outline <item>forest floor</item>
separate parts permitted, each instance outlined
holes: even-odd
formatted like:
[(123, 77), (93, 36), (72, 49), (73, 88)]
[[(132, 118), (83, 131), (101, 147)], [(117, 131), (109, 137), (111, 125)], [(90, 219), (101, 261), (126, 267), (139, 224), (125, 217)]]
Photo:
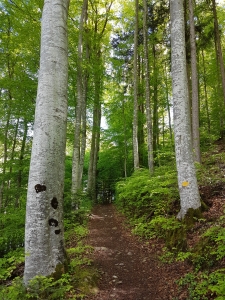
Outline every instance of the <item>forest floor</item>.
[[(100, 273), (100, 279), (95, 294), (87, 297), (88, 300), (168, 300), (170, 299), (183, 300), (188, 299), (186, 290), (179, 288), (176, 282), (193, 268), (186, 262), (162, 262), (159, 258), (163, 253), (164, 242), (159, 239), (144, 241), (132, 234), (126, 218), (117, 211), (114, 205), (110, 204), (108, 205), (99, 205), (94, 208), (90, 217), (89, 226), (89, 234), (86, 242), (94, 248), (93, 257), (93, 263)], [(225, 187), (219, 186), (212, 189), (203, 189), (201, 195), (210, 207), (203, 217), (208, 220), (216, 220), (223, 212), (225, 201)], [(202, 224), (198, 222), (195, 227), (188, 235), (188, 242), (189, 246), (194, 245), (199, 238), (202, 227), (210, 226), (211, 222)]]

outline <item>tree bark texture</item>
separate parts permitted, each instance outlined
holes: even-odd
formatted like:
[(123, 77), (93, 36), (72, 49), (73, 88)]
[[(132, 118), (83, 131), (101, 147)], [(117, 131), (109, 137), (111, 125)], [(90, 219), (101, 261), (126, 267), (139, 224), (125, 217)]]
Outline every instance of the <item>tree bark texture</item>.
[(87, 19), (87, 15), (88, 1), (84, 0), (83, 3), (80, 21), (79, 30), (78, 50), (77, 71), (77, 95), (76, 108), (75, 125), (75, 129), (74, 146), (73, 153), (72, 176), (72, 186), (71, 190), (72, 198), (72, 207), (78, 206), (77, 199), (77, 194), (81, 187), (81, 182), (80, 178), (82, 173), (80, 169), (81, 163), (81, 159), (82, 159), (81, 155), (82, 137), (81, 132), (82, 110), (86, 107), (85, 102), (86, 102), (85, 95), (84, 87), (85, 89), (84, 82), (84, 77), (85, 73), (83, 69), (83, 63), (84, 59), (83, 54), (84, 44), (83, 40), (84, 26)]
[(147, 1), (143, 0), (143, 5), (144, 9), (143, 16), (143, 27), (144, 47), (144, 58), (145, 78), (145, 86), (146, 110), (147, 130), (147, 136), (148, 156), (148, 164), (149, 172), (152, 174), (154, 171), (154, 163), (153, 151), (152, 124), (152, 114), (151, 110), (150, 91), (150, 78), (149, 61), (149, 57), (148, 52), (149, 54), (148, 43), (148, 35), (147, 20), (148, 12), (147, 5)]
[(159, 106), (158, 95), (158, 70), (156, 61), (157, 61), (156, 49), (156, 45), (154, 43), (152, 47), (153, 57), (153, 149), (154, 157), (158, 160), (156, 160), (159, 165), (158, 153), (159, 145), (159, 114), (158, 110)]
[(98, 154), (99, 152), (100, 134), (101, 110), (101, 106), (99, 94), (100, 89), (100, 78), (98, 78), (99, 74), (95, 74), (96, 78), (95, 79), (95, 100), (93, 112), (93, 123), (92, 132), (91, 145), (90, 158), (88, 172), (88, 180), (87, 189), (89, 194), (94, 202), (96, 202), (96, 194), (97, 170)]
[(139, 159), (138, 138), (138, 31), (139, 27), (138, 16), (139, 1), (135, 0), (135, 21), (134, 42), (134, 65), (133, 69), (134, 85), (133, 83), (134, 89), (134, 95), (133, 116), (133, 151), (134, 169), (140, 168), (139, 167)]
[(41, 44), (41, 53), (35, 116), (34, 133), (29, 176), (26, 215), (25, 240), (25, 261), (24, 282), (26, 286), (31, 279), (37, 275), (42, 275), (47, 276), (56, 273), (63, 273), (65, 260), (63, 220), (62, 214), (63, 210), (64, 167), (66, 138), (67, 102), (68, 62), (67, 29), (67, 18), (68, 14), (69, 0), (45, 0), (44, 5), (42, 19)]
[(184, 25), (184, 19), (183, 0), (171, 0), (170, 3), (171, 27), (171, 44), (172, 58), (171, 56), (172, 64), (172, 87), (173, 95), (174, 117), (175, 150), (176, 152), (176, 162), (178, 177), (178, 183), (181, 209), (177, 217), (183, 219), (190, 208), (197, 209), (201, 206), (199, 193), (196, 176), (195, 168), (193, 158), (191, 135), (190, 116), (190, 111), (188, 97), (188, 84), (186, 66), (185, 38)]
[(209, 108), (208, 99), (207, 85), (206, 80), (206, 67), (204, 54), (204, 50), (202, 48), (201, 54), (202, 52), (202, 56), (203, 72), (203, 81), (204, 91), (205, 107), (207, 118), (207, 122), (208, 134), (212, 133), (211, 132), (211, 124)]
[(201, 163), (200, 143), (199, 122), (199, 100), (198, 79), (197, 57), (196, 45), (195, 32), (194, 16), (193, 5), (193, 0), (189, 0), (189, 9), (190, 31), (190, 36), (191, 58), (191, 71), (192, 103), (192, 137), (194, 156), (194, 160), (199, 163)]
[(213, 11), (214, 23), (215, 41), (216, 46), (217, 56), (219, 62), (221, 79), (222, 83), (222, 87), (223, 97), (224, 105), (225, 103), (225, 70), (223, 58), (221, 43), (220, 35), (219, 31), (219, 27), (217, 15), (216, 4), (215, 0), (212, 0)]

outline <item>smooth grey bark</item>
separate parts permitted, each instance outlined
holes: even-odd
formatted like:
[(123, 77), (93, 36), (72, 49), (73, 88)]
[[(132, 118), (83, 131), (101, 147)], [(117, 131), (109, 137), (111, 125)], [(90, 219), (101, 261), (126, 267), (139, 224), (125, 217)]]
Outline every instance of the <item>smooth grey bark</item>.
[(154, 171), (154, 159), (153, 154), (152, 123), (151, 103), (150, 98), (150, 78), (149, 61), (149, 57), (148, 52), (149, 54), (148, 43), (148, 39), (147, 18), (148, 14), (147, 5), (147, 1), (143, 0), (143, 5), (144, 9), (143, 16), (143, 27), (144, 47), (144, 58), (145, 78), (145, 93), (146, 109), (147, 129), (147, 135), (148, 155), (148, 164), (149, 172), (152, 174)]
[(169, 91), (168, 82), (167, 73), (168, 75), (166, 64), (165, 65), (165, 69), (164, 67), (165, 72), (164, 77), (165, 75), (165, 84), (166, 90), (165, 88), (166, 94), (166, 103), (167, 107), (168, 119), (170, 135), (171, 143), (172, 141), (173, 135), (172, 131), (171, 116), (170, 108), (169, 95)]
[(215, 41), (216, 46), (217, 58), (219, 62), (220, 71), (222, 87), (223, 97), (224, 105), (225, 103), (225, 68), (223, 59), (223, 55), (222, 51), (220, 34), (219, 31), (219, 27), (217, 15), (216, 4), (215, 0), (212, 0), (213, 11), (214, 23)]
[(139, 167), (139, 157), (138, 136), (138, 32), (139, 26), (138, 9), (139, 1), (135, 0), (135, 20), (134, 41), (134, 52), (133, 73), (133, 82), (134, 80), (133, 86), (133, 90), (134, 96), (133, 94), (134, 99), (133, 110), (133, 151), (134, 169), (140, 168)]
[[(78, 182), (79, 181), (78, 185), (81, 187), (82, 183), (84, 164), (86, 148), (87, 141), (86, 140), (86, 136), (87, 128), (86, 130), (87, 124), (87, 111), (86, 113), (87, 101), (88, 87), (89, 75), (88, 68), (86, 67), (83, 74), (83, 94), (84, 100), (82, 104), (81, 115), (81, 136), (80, 155), (80, 163), (79, 170), (80, 170)], [(90, 57), (89, 54), (89, 48), (90, 48), (87, 34), (87, 30), (86, 32), (85, 45), (85, 53), (87, 65), (89, 62)]]
[[(100, 133), (101, 111), (101, 106), (99, 94), (100, 88), (101, 90), (100, 83), (100, 79), (96, 78), (95, 79), (95, 100), (93, 114), (93, 123), (92, 130), (91, 145), (90, 158), (88, 172), (88, 180), (87, 187), (88, 193), (93, 201), (95, 202), (97, 197), (96, 192), (96, 186), (97, 178), (96, 180), (97, 172), (97, 167), (98, 157), (100, 138)], [(100, 74), (95, 74), (96, 77), (100, 76), (98, 75)]]
[(159, 105), (158, 96), (158, 75), (157, 58), (156, 47), (155, 42), (152, 46), (153, 60), (153, 105), (153, 149), (154, 157), (157, 158), (157, 163), (159, 164), (158, 152), (159, 146), (159, 114), (158, 109)]
[(65, 156), (67, 110), (68, 57), (67, 34), (67, 21), (69, 4), (69, 0), (45, 0), (44, 5), (42, 19), (40, 65), (35, 115), (34, 132), (28, 186), (26, 214), (25, 239), (25, 259), (24, 282), (26, 286), (31, 279), (37, 275), (49, 276), (55, 273), (63, 273), (65, 261), (63, 217), (64, 162)]
[(193, 0), (189, 0), (189, 9), (190, 31), (190, 36), (191, 58), (191, 83), (192, 91), (191, 89), (192, 101), (192, 137), (194, 156), (194, 160), (199, 163), (201, 163), (200, 141), (199, 124), (199, 99), (198, 78), (197, 56), (196, 44), (195, 31), (194, 17), (193, 4)]
[(82, 108), (81, 115), (81, 137), (80, 156), (80, 162), (79, 171), (80, 169), (79, 176), (79, 182), (78, 184), (81, 188), (82, 184), (83, 172), (84, 167), (84, 163), (86, 148), (86, 129), (87, 125), (86, 114), (86, 101), (87, 97), (88, 81), (88, 77), (87, 72), (86, 70), (84, 77), (83, 88), (84, 86), (84, 96), (85, 102), (82, 104), (84, 104)]
[(77, 96), (76, 107), (75, 124), (75, 128), (74, 147), (73, 152), (72, 175), (72, 185), (71, 189), (72, 199), (72, 207), (78, 207), (78, 203), (77, 194), (81, 187), (81, 176), (82, 172), (80, 167), (82, 167), (81, 160), (82, 159), (81, 154), (82, 138), (81, 131), (82, 111), (86, 105), (85, 106), (86, 98), (85, 100), (84, 81), (84, 75), (85, 73), (83, 69), (84, 57), (83, 58), (84, 41), (83, 43), (84, 26), (87, 20), (88, 0), (84, 0), (83, 3), (80, 21), (79, 30), (78, 50), (77, 71)]
[(124, 168), (124, 177), (127, 178), (127, 163), (128, 153), (127, 146), (128, 148), (127, 133), (127, 127), (125, 113), (125, 97), (127, 86), (124, 86), (124, 91), (122, 99), (122, 107), (123, 123), (123, 134), (124, 148), (124, 152), (123, 156), (124, 162), (123, 164)]
[(174, 118), (175, 151), (176, 153), (176, 164), (178, 176), (178, 183), (181, 209), (177, 216), (179, 219), (183, 219), (190, 208), (194, 209), (198, 209), (201, 205), (193, 157), (190, 118), (190, 112), (188, 92), (188, 84), (186, 66), (185, 36), (184, 25), (184, 19), (183, 0), (170, 0), (171, 31), (171, 50), (172, 72), (172, 88), (173, 96)]
[(207, 118), (207, 124), (208, 132), (210, 135), (211, 129), (211, 125), (209, 109), (208, 100), (207, 86), (206, 79), (206, 69), (205, 62), (204, 51), (203, 48), (201, 52), (202, 54), (203, 73), (203, 80), (204, 92), (205, 106)]

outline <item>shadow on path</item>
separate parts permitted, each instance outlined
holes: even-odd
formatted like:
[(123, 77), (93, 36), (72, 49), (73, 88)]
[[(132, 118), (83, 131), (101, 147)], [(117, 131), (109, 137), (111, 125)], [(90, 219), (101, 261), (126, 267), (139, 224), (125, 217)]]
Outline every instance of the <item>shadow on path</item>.
[[(108, 205), (96, 206), (93, 211), (89, 224), (89, 229), (88, 244), (94, 247), (94, 264), (100, 272), (101, 276), (98, 288), (98, 294), (87, 298), (91, 300), (157, 300), (164, 300), (175, 299), (175, 293), (177, 293), (177, 288), (175, 282), (176, 273), (182, 270), (176, 270), (176, 267), (181, 268), (183, 266), (162, 264), (156, 258), (157, 247), (153, 252), (146, 243), (138, 240), (135, 236), (131, 235), (130, 230), (125, 227), (125, 219), (116, 210), (112, 204)], [(185, 299), (180, 296), (178, 299)]]

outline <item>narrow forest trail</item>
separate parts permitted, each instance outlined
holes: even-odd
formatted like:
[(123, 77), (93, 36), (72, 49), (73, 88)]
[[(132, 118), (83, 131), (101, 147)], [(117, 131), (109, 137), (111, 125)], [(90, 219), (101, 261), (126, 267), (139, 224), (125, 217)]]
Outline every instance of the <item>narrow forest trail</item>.
[(93, 258), (94, 264), (100, 272), (101, 276), (98, 286), (98, 292), (95, 296), (90, 296), (86, 299), (93, 300), (106, 300), (110, 299), (117, 300), (161, 300), (178, 299), (186, 299), (185, 295), (178, 292), (175, 282), (178, 279), (185, 273), (186, 267), (183, 263), (163, 264), (156, 258), (160, 250), (157, 244), (153, 245), (146, 244), (146, 242), (139, 241), (139, 239), (131, 234), (130, 230), (125, 225), (125, 218), (118, 213), (113, 205), (102, 205), (94, 208), (89, 225), (89, 235), (86, 242), (94, 248)]

